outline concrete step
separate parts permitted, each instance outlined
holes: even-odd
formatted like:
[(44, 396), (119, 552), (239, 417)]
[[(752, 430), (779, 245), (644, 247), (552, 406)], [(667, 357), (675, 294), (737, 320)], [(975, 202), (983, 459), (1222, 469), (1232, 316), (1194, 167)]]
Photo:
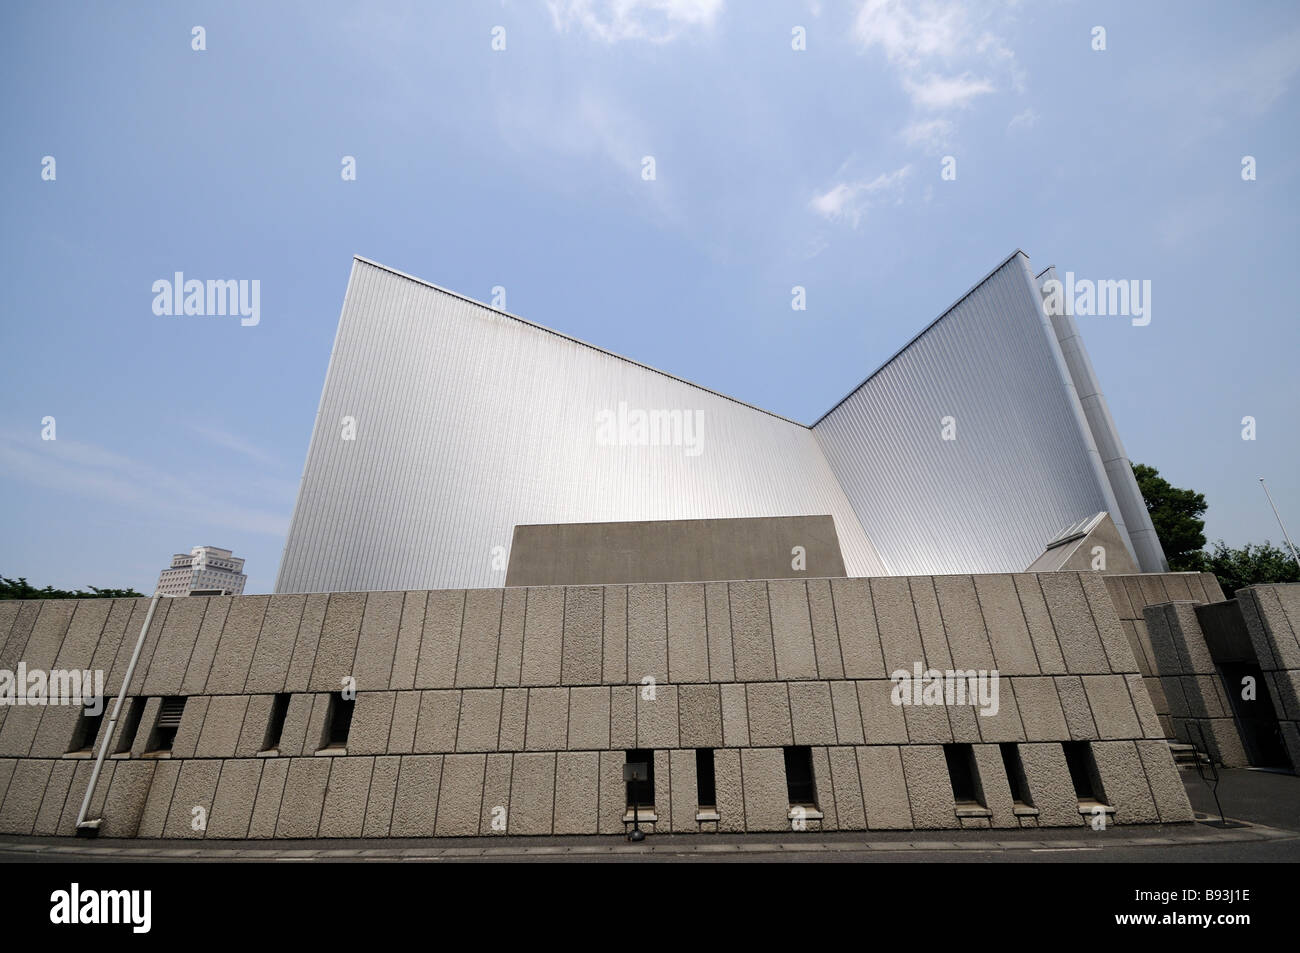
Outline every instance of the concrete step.
[(1198, 762), (1204, 764), (1209, 762), (1208, 756), (1198, 751), (1193, 745), (1174, 742), (1168, 742), (1175, 764), (1180, 765), (1194, 765)]

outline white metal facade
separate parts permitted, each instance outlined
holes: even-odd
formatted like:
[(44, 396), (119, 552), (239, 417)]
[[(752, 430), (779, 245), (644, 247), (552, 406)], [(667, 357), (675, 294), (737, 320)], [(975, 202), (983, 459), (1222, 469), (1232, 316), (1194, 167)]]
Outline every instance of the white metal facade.
[[(1063, 527), (1088, 514), (1117, 508), (1053, 334), (1036, 306), (1038, 295), (1024, 255), (1017, 252), (915, 341), (810, 429), (362, 259), (355, 259), (276, 586), (276, 592), (492, 587), (503, 585), (513, 527), (522, 524), (831, 514), (849, 575), (1023, 570)], [(634, 410), (701, 414), (697, 445), (648, 445), (632, 430), (613, 442), (601, 425), (622, 406)], [(940, 440), (943, 416), (956, 417), (957, 441)], [(344, 439), (350, 418), (356, 439)]]

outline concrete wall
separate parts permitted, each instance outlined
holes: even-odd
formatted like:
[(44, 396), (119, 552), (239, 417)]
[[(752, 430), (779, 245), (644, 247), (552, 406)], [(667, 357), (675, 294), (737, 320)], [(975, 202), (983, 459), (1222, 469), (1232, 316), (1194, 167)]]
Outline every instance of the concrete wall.
[[(766, 831), (790, 827), (782, 746), (810, 747), (820, 816), (809, 815), (810, 826), (840, 830), (1081, 825), (1060, 743), (1088, 740), (1117, 823), (1186, 821), (1191, 812), (1128, 641), (1100, 576), (1057, 573), (191, 598), (160, 602), (129, 691), (147, 704), (129, 753), (108, 760), (91, 808), (106, 836), (268, 838), (621, 832), (626, 800), (621, 774), (626, 748), (654, 748), (656, 831)], [(80, 713), (70, 707), (12, 707), (0, 723), (0, 833), (71, 833), (92, 765), (89, 757), (64, 755)], [(110, 695), (119, 689), (148, 601), (0, 602), (0, 667), (103, 667)], [(999, 714), (982, 717), (972, 705), (896, 706), (889, 673), (914, 666), (998, 670)], [(972, 743), (987, 813), (959, 819), (941, 745), (949, 742)], [(330, 696), (350, 676), (359, 692), (346, 750), (323, 751)], [(170, 757), (149, 757), (146, 740), (164, 695), (189, 696)], [(694, 748), (715, 748), (717, 820), (697, 821)], [(997, 744), (1017, 743), (1033, 806), (1014, 806)], [(292, 695), (282, 737), (274, 753), (261, 751), (275, 693)]]
[[(507, 587), (793, 578), (844, 577), (845, 570), (833, 519), (827, 515), (738, 519), (713, 519), (631, 522), (546, 524), (515, 527), (506, 580)], [(796, 546), (802, 551), (802, 559), (796, 564)]]
[(1236, 598), (1246, 624), (1263, 677), (1267, 680), (1285, 747), (1296, 772), (1300, 774), (1300, 584), (1280, 584), (1249, 587), (1236, 592)]
[(1216, 577), (1212, 573), (1106, 574), (1104, 581), (1159, 719), (1164, 738), (1176, 738), (1170, 702), (1160, 676), (1168, 673), (1160, 671), (1156, 654), (1144, 617), (1144, 607), (1177, 601), (1201, 604), (1223, 601), (1224, 596)]

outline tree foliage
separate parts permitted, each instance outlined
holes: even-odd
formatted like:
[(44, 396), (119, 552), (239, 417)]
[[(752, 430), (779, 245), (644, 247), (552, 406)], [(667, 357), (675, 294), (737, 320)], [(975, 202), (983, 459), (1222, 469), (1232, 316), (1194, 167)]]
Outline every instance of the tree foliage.
[(1247, 543), (1242, 548), (1230, 548), (1220, 539), (1211, 550), (1197, 554), (1195, 570), (1215, 573), (1227, 597), (1231, 598), (1237, 589), (1252, 585), (1271, 583), (1300, 582), (1300, 567), (1288, 550), (1274, 546), (1267, 540), (1261, 545)]
[(1202, 516), (1208, 507), (1203, 494), (1176, 487), (1160, 476), (1156, 468), (1143, 464), (1133, 464), (1133, 471), (1164, 553), (1172, 571), (1196, 571), (1206, 541)]
[(27, 599), (73, 599), (139, 597), (144, 595), (130, 588), (123, 589), (88, 587), (89, 591), (77, 590), (63, 590), (48, 586), (38, 589), (30, 585), (25, 577), (14, 579), (0, 576), (0, 600)]

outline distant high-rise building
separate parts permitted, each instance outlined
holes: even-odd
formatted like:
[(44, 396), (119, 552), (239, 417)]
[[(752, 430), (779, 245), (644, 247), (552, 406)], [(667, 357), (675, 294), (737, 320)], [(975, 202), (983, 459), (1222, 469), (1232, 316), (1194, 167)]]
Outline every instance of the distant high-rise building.
[(166, 596), (215, 595), (242, 595), (247, 576), (243, 573), (244, 559), (234, 557), (230, 550), (209, 546), (196, 546), (188, 553), (174, 554), (171, 566), (160, 573), (157, 591)]

